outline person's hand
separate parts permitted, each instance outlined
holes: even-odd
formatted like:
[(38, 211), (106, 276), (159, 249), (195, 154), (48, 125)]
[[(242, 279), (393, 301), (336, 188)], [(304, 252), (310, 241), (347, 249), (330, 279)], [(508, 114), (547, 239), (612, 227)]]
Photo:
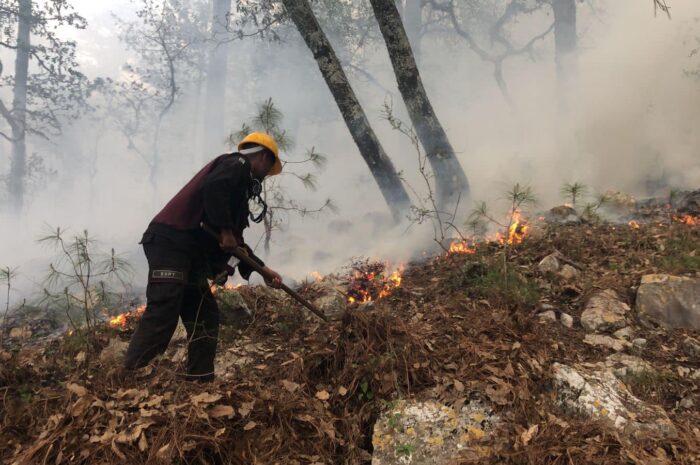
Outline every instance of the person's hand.
[(221, 234), (221, 238), (220, 245), (221, 249), (228, 253), (232, 254), (238, 246), (238, 244), (231, 230), (222, 230)]
[(273, 288), (278, 289), (282, 286), (282, 278), (278, 273), (266, 266), (264, 270), (269, 277), (265, 277), (265, 281), (267, 285)]

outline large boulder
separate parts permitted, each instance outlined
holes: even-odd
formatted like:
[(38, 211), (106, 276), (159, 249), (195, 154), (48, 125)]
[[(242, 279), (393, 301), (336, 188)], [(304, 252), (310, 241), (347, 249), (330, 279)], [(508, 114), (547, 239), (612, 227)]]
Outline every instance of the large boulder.
[(700, 329), (700, 279), (696, 278), (674, 276), (662, 274), (644, 275), (637, 292), (636, 309), (640, 320), (647, 325), (658, 324), (664, 327), (696, 329)]
[(581, 324), (587, 331), (594, 332), (611, 332), (624, 327), (628, 324), (626, 316), (630, 309), (628, 305), (622, 301), (614, 290), (608, 289), (599, 292), (590, 297), (581, 316)]
[(476, 460), (488, 458), (492, 449), (485, 445), (491, 441), (491, 431), (498, 419), (488, 406), (478, 401), (471, 401), (457, 410), (434, 401), (421, 402), (410, 400), (402, 400), (383, 413), (375, 424), (372, 439), (374, 450), (371, 465), (397, 465), (401, 464), (424, 465), (445, 465), (454, 463), (457, 458)]
[(599, 421), (627, 436), (636, 439), (674, 437), (677, 433), (672, 423), (663, 409), (657, 406), (648, 404), (634, 396), (612, 371), (607, 369), (590, 369), (554, 363), (553, 368), (553, 382), (558, 404), (571, 415), (577, 417), (589, 418)]
[(572, 206), (566, 205), (563, 205), (554, 207), (548, 211), (545, 215), (546, 221), (565, 224), (577, 224), (581, 222), (577, 212)]

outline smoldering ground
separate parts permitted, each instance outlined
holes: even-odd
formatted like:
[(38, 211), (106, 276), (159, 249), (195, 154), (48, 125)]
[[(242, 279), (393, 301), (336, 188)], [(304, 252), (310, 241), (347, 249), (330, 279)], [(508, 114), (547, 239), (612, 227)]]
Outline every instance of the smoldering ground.
[[(700, 183), (700, 167), (698, 162), (700, 83), (686, 72), (698, 68), (698, 57), (690, 56), (699, 30), (700, 5), (690, 0), (673, 1), (672, 20), (633, 0), (592, 2), (579, 6), (579, 50), (577, 72), (565, 86), (558, 85), (551, 35), (538, 42), (533, 53), (507, 60), (503, 70), (512, 101), (508, 104), (494, 82), (492, 65), (478, 58), (460, 38), (429, 35), (422, 40), (419, 66), (429, 94), (470, 181), (473, 196), (462, 204), (466, 213), (477, 199), (487, 201), (497, 211), (504, 190), (517, 181), (532, 184), (543, 206), (563, 201), (558, 191), (565, 181), (579, 181), (589, 185), (592, 191), (623, 190), (639, 196), (664, 195), (672, 188), (696, 188)], [(251, 38), (232, 42), (230, 49), (225, 126), (233, 131), (254, 116), (256, 105), (270, 97), (285, 116), (282, 124), (295, 143), (283, 156), (291, 160), (302, 160), (306, 149), (312, 147), (327, 156), (326, 168), (316, 173), (317, 190), (308, 190), (291, 175), (283, 179), (287, 197), (312, 210), (330, 197), (338, 209), (302, 217), (290, 212), (274, 232), (268, 262), (289, 278), (300, 279), (312, 271), (335, 271), (354, 255), (402, 261), (419, 254), (432, 240), (433, 231), (428, 224), (388, 226), (388, 212), (368, 170), (359, 156), (310, 53), (295, 33), (284, 43), (270, 43)], [(113, 247), (136, 267), (135, 283), (140, 282), (146, 263), (137, 242), (153, 215), (205, 161), (230, 149), (221, 137), (212, 153), (203, 152), (201, 110), (196, 103), (197, 88), (184, 82), (181, 96), (165, 119), (162, 137), (162, 159), (156, 188), (150, 183), (147, 167), (103, 114), (93, 112), (66, 128), (62, 136), (51, 143), (30, 141), (30, 152), (42, 157), (50, 174), (40, 178), (21, 217), (3, 213), (0, 243), (0, 264), (19, 267), (18, 294), (35, 291), (53, 253), (35, 244), (45, 224), (68, 227), (77, 232), (86, 227), (106, 248)], [(424, 181), (417, 172), (416, 151), (407, 139), (391, 129), (380, 113), (383, 102), (392, 102), (397, 116), (408, 123), (384, 47), (362, 48), (362, 72), (350, 73), (352, 84), (391, 159), (408, 183), (424, 195)], [(105, 75), (117, 80), (129, 78), (122, 65), (135, 59), (120, 42), (111, 14), (129, 17), (134, 8), (112, 2), (87, 10), (88, 29), (74, 33), (84, 71), (91, 78)], [(513, 26), (514, 41), (525, 40), (548, 26), (552, 18), (541, 13)], [(246, 234), (254, 246), (264, 231), (256, 224)], [(342, 57), (344, 48), (341, 35), (330, 36)], [(7, 155), (0, 160), (3, 174), (10, 168)], [(9, 154), (9, 145), (3, 141), (1, 151)]]

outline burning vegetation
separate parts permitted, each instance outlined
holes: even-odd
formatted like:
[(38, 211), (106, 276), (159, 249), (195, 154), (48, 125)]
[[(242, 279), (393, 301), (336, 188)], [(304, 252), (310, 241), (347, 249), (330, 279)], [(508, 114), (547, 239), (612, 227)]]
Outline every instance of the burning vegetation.
[(132, 326), (135, 322), (139, 320), (146, 308), (146, 304), (144, 304), (137, 307), (133, 310), (122, 313), (111, 318), (108, 324), (110, 327), (120, 329), (126, 329)]
[(389, 296), (396, 288), (400, 287), (402, 279), (402, 275), (404, 268), (403, 264), (399, 268), (387, 275), (388, 264), (380, 262), (375, 262), (363, 261), (355, 263), (352, 267), (348, 288), (347, 302), (350, 304), (363, 304)]

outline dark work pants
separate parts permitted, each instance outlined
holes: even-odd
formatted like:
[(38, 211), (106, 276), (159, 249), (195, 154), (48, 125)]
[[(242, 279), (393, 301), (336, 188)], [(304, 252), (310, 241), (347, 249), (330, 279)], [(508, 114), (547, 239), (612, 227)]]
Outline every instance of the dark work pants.
[(125, 358), (125, 366), (128, 370), (145, 366), (157, 355), (165, 351), (181, 317), (186, 330), (188, 339), (187, 372), (188, 378), (206, 381), (214, 378), (214, 360), (218, 338), (219, 316), (217, 305), (206, 280), (209, 273), (206, 260), (203, 254), (182, 248), (168, 239), (146, 233), (142, 242), (149, 266), (149, 276), (147, 288), (147, 306), (132, 337)]

